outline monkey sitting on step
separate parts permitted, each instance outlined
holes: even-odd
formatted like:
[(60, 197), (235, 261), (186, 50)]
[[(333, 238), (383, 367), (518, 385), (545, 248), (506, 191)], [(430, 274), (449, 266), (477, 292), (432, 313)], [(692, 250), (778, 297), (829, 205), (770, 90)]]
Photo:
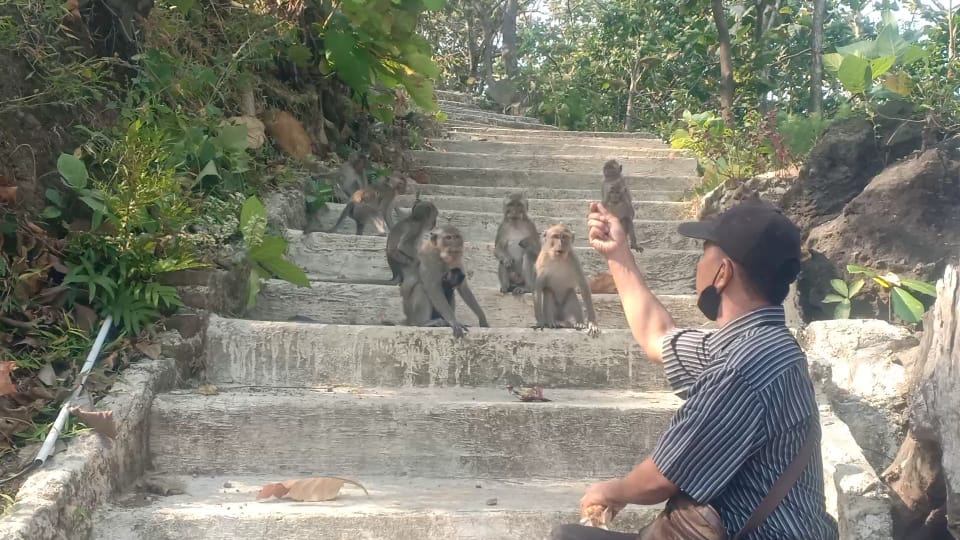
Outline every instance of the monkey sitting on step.
[(538, 231), (528, 216), (528, 204), (522, 192), (509, 195), (503, 206), (504, 217), (497, 231), (494, 248), (494, 254), (498, 261), (498, 273), (501, 293), (513, 292), (515, 294), (523, 294), (532, 291), (534, 280), (534, 264), (540, 248)]
[[(573, 247), (574, 234), (568, 226), (561, 224), (555, 224), (546, 229), (543, 234), (543, 244), (536, 262), (536, 279), (534, 289), (534, 309), (537, 322), (535, 329), (552, 328), (566, 328), (587, 329), (589, 337), (598, 337), (601, 332), (597, 323), (590, 289)], [(584, 324), (584, 316), (582, 307), (577, 297), (578, 287), (587, 311), (587, 324)]]
[(362, 235), (366, 225), (371, 224), (375, 227), (379, 235), (385, 235), (393, 225), (392, 216), (393, 205), (396, 195), (405, 193), (407, 185), (406, 179), (399, 175), (391, 175), (383, 183), (359, 189), (353, 193), (335, 224), (326, 232), (330, 233), (335, 232), (347, 216), (356, 221), (356, 235)]
[(406, 319), (405, 324), (409, 326), (450, 326), (455, 337), (459, 338), (465, 336), (466, 326), (455, 318), (454, 291), (459, 291), (461, 297), (467, 305), (476, 314), (480, 327), (489, 327), (485, 315), (468, 285), (463, 267), (463, 238), (459, 230), (455, 227), (447, 225), (431, 232), (430, 237), (422, 242), (418, 254), (419, 263), (413, 276), (405, 277), (400, 287)]
[(612, 159), (606, 162), (603, 167), (604, 179), (602, 185), (602, 205), (612, 214), (617, 216), (628, 235), (631, 249), (642, 253), (643, 248), (638, 245), (633, 224), (635, 213), (630, 192), (622, 175), (622, 165)]

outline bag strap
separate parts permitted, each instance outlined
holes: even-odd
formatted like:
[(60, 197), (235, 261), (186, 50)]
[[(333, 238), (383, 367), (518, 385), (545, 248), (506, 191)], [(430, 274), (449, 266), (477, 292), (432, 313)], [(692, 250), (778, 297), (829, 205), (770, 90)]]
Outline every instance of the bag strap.
[(819, 419), (817, 415), (811, 418), (803, 444), (795, 457), (784, 472), (777, 480), (741, 529), (732, 539), (739, 540), (745, 537), (759, 527), (769, 514), (771, 514), (799, 479), (810, 460), (816, 445), (815, 429), (819, 423)]

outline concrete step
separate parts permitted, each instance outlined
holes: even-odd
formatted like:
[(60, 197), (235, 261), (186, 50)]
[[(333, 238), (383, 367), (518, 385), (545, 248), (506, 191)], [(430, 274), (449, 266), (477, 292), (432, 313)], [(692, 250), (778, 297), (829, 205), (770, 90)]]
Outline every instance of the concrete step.
[[(320, 280), (331, 279), (388, 279), (391, 275), (386, 262), (385, 251), (385, 237), (364, 235), (315, 233), (304, 234), (299, 231), (288, 230), (287, 235), (289, 240), (288, 255), (292, 261), (301, 266), (308, 275)], [(649, 286), (659, 294), (690, 294), (694, 293), (695, 269), (701, 252), (689, 250), (668, 250), (646, 249), (635, 256)], [(498, 264), (493, 252), (494, 233), (489, 233), (487, 242), (466, 242), (464, 260), (465, 271), (472, 288), (500, 288), (497, 274)], [(575, 248), (584, 272), (588, 277), (608, 270), (606, 261), (590, 247)]]
[(436, 99), (441, 100), (460, 103), (462, 104), (475, 105), (479, 98), (475, 96), (461, 92), (441, 90), (436, 90), (435, 95)]
[(684, 157), (688, 154), (682, 150), (671, 149), (662, 144), (657, 146), (648, 145), (644, 146), (637, 145), (631, 140), (615, 139), (619, 144), (602, 145), (598, 144), (576, 144), (568, 140), (557, 140), (557, 142), (529, 141), (518, 142), (502, 141), (485, 141), (432, 139), (430, 145), (440, 151), (505, 155), (534, 155), (543, 156), (560, 155), (585, 156), (606, 159), (620, 159), (626, 157), (660, 158), (669, 157)]
[(229, 474), (275, 474), (287, 478), (325, 474), (355, 478), (369, 475), (456, 479), (574, 479), (607, 477), (624, 473), (650, 452), (681, 401), (670, 393), (585, 390), (546, 390), (551, 403), (522, 402), (503, 388), (402, 389), (342, 388), (307, 390), (265, 389), (233, 389), (222, 387), (215, 396), (202, 395), (193, 390), (180, 390), (156, 396), (149, 417), (149, 450), (155, 470), (168, 473)]
[[(510, 169), (524, 174), (529, 171), (550, 171), (574, 173), (595, 178), (598, 184), (603, 179), (602, 172), (604, 163), (613, 156), (585, 156), (552, 154), (503, 155), (491, 153), (487, 154), (414, 150), (410, 154), (422, 166)], [(690, 176), (696, 173), (697, 162), (695, 158), (676, 156), (674, 157), (616, 157), (623, 166), (624, 176)]]
[(448, 121), (459, 122), (470, 122), (483, 125), (505, 128), (512, 128), (530, 130), (556, 131), (559, 129), (550, 125), (528, 122), (518, 119), (519, 117), (513, 117), (506, 115), (501, 115), (495, 116), (491, 114), (482, 112), (456, 111), (447, 112), (448, 117)]
[[(459, 228), (466, 241), (475, 242), (493, 242), (502, 219), (502, 212), (474, 212), (451, 210), (439, 207), (438, 225), (450, 224)], [(637, 239), (645, 248), (656, 249), (676, 249), (699, 250), (699, 242), (682, 236), (677, 233), (677, 221), (637, 220), (633, 222)], [(533, 214), (529, 215), (540, 233), (552, 224), (565, 223), (574, 231), (574, 246), (589, 247), (586, 203), (583, 203), (585, 208), (580, 214), (569, 214), (564, 217), (550, 217)], [(318, 210), (315, 214), (320, 230), (328, 231), (335, 223), (344, 205), (329, 203), (325, 209)], [(356, 230), (355, 222), (346, 218), (335, 231), (344, 234), (353, 234)], [(372, 228), (368, 234), (374, 234)]]
[[(490, 213), (502, 213), (507, 194), (522, 191), (519, 189), (503, 190), (503, 197), (499, 199), (491, 198), (478, 198), (474, 196), (440, 196), (421, 193), (421, 199), (430, 201), (445, 212), (454, 211), (472, 211)], [(637, 215), (649, 220), (680, 220), (693, 219), (693, 211), (690, 203), (678, 202), (650, 201), (637, 200), (641, 196), (645, 196), (647, 192), (638, 192), (633, 203)], [(566, 216), (582, 214), (589, 204), (584, 200), (562, 199), (538, 199), (528, 197), (528, 207), (531, 214), (550, 216)], [(412, 205), (416, 197), (415, 193), (396, 197), (397, 206), (407, 211)], [(601, 194), (599, 182), (595, 191), (584, 191), (585, 200), (600, 200)]]
[[(274, 321), (286, 321), (297, 315), (307, 317), (318, 323), (352, 325), (377, 325), (385, 321), (401, 321), (403, 317), (400, 294), (397, 286), (342, 283), (315, 281), (308, 290), (280, 280), (271, 280), (262, 287), (255, 307), (245, 315), (250, 319)], [(531, 295), (501, 294), (498, 288), (477, 288), (473, 289), (491, 327), (530, 327), (535, 321)], [(594, 294), (592, 297), (600, 328), (628, 328), (618, 294)], [(695, 305), (695, 295), (664, 295), (660, 299), (680, 325), (701, 325), (707, 322)], [(478, 318), (457, 298), (457, 314), (467, 325), (476, 326)]]
[(527, 130), (516, 128), (511, 129), (493, 126), (486, 127), (456, 128), (455, 132), (484, 135), (488, 136), (495, 135), (539, 137), (546, 139), (583, 138), (618, 139), (655, 140), (663, 144), (654, 134), (647, 132), (609, 132), (587, 131), (575, 131), (555, 130), (545, 134), (539, 130)]
[[(195, 539), (218, 540), (261, 540), (271, 538), (294, 540), (508, 540), (545, 538), (554, 525), (579, 522), (578, 502), (593, 479), (581, 481), (482, 481), (379, 477), (366, 476), (355, 478), (368, 490), (369, 496), (355, 486), (345, 485), (336, 500), (319, 503), (294, 502), (288, 499), (256, 501), (256, 493), (264, 484), (291, 479), (284, 476), (253, 476), (230, 475), (213, 477), (174, 476), (185, 485), (186, 494), (146, 499), (142, 494), (131, 493), (95, 514), (92, 540), (178, 540)], [(658, 506), (630, 506), (617, 516), (611, 530), (634, 532), (652, 519), (662, 508)]]
[(617, 148), (627, 145), (634, 148), (665, 149), (670, 147), (661, 140), (654, 138), (581, 137), (552, 137), (552, 132), (539, 135), (535, 132), (525, 132), (518, 130), (511, 130), (516, 133), (507, 132), (502, 134), (493, 134), (485, 132), (486, 128), (480, 125), (464, 125), (459, 127), (450, 127), (445, 134), (445, 140), (456, 141), (491, 142), (491, 143), (536, 145), (541, 144), (572, 144), (586, 147)]
[(454, 338), (449, 328), (422, 328), (399, 326), (330, 325), (233, 319), (211, 316), (208, 323), (205, 356), (207, 378), (214, 384), (236, 384), (269, 387), (321, 387), (328, 385), (400, 386), (412, 391), (414, 387), (463, 385), (493, 387), (524, 382), (552, 388), (614, 388), (655, 391), (668, 388), (660, 366), (648, 360), (627, 329), (604, 329), (597, 339), (572, 329), (538, 331), (527, 328), (469, 328), (465, 338)]
[(445, 99), (438, 99), (437, 104), (440, 110), (445, 110), (448, 108), (457, 108), (475, 111), (483, 111), (476, 102), (472, 100), (469, 102), (463, 102)]
[[(598, 190), (603, 177), (600, 169), (592, 173), (531, 170), (527, 171), (505, 168), (427, 166), (423, 168), (428, 175), (427, 183), (449, 185), (498, 187), (546, 187), (564, 189), (581, 189), (586, 185), (595, 185)], [(700, 181), (691, 170), (690, 174), (682, 175), (660, 174), (656, 170), (647, 172), (626, 171), (625, 178), (629, 187), (639, 200), (644, 200), (642, 192), (647, 190), (658, 191), (681, 191), (689, 189)]]
[(495, 120), (500, 120), (518, 122), (538, 126), (544, 125), (540, 119), (527, 116), (517, 116), (503, 113), (494, 109), (482, 109), (475, 106), (465, 106), (448, 102), (440, 104), (440, 109), (449, 115), (453, 116), (464, 115), (477, 115), (483, 117), (484, 121)]
[[(455, 196), (467, 198), (494, 198), (502, 202), (510, 194), (516, 192), (518, 188), (503, 187), (467, 186), (432, 184), (418, 184), (410, 188), (414, 191), (419, 191), (423, 194), (437, 197), (446, 196)], [(529, 199), (551, 199), (583, 201), (596, 200), (599, 186), (593, 189), (569, 189), (542, 187), (523, 187), (522, 189)], [(644, 190), (637, 195), (646, 201), (657, 201), (678, 202), (682, 201), (683, 192), (678, 190), (670, 191), (658, 191)]]

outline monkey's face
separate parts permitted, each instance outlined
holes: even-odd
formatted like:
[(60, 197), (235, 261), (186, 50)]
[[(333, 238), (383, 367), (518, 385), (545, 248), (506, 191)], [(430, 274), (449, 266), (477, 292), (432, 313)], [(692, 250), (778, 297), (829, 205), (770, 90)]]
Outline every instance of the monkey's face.
[(603, 174), (606, 179), (610, 180), (615, 179), (621, 175), (622, 171), (622, 166), (617, 161), (613, 160), (608, 160), (604, 165), (603, 170)]
[(562, 226), (552, 226), (544, 232), (544, 249), (555, 256), (563, 256), (567, 254), (572, 247), (574, 236), (572, 232), (568, 227)]
[(436, 222), (438, 215), (438, 211), (435, 205), (426, 201), (420, 201), (415, 203), (411, 211), (414, 220), (426, 224), (428, 229), (434, 229), (436, 226)]
[(446, 227), (432, 234), (432, 241), (437, 248), (441, 258), (448, 266), (455, 267), (461, 264), (463, 252), (463, 240), (461, 234), (457, 231)]
[(387, 180), (388, 185), (392, 187), (396, 192), (398, 194), (402, 194), (406, 193), (408, 185), (407, 181), (404, 177), (397, 174), (392, 174)]
[(527, 215), (527, 202), (521, 199), (510, 199), (504, 205), (504, 217), (508, 220), (513, 221), (525, 219)]

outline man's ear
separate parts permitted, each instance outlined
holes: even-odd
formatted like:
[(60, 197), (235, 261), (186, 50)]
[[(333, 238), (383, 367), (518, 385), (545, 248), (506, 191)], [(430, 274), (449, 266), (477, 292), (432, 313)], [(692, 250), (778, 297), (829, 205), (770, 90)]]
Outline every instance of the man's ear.
[(715, 282), (715, 286), (718, 292), (722, 292), (731, 282), (736, 268), (732, 260), (724, 256), (721, 260), (721, 265), (720, 270)]

